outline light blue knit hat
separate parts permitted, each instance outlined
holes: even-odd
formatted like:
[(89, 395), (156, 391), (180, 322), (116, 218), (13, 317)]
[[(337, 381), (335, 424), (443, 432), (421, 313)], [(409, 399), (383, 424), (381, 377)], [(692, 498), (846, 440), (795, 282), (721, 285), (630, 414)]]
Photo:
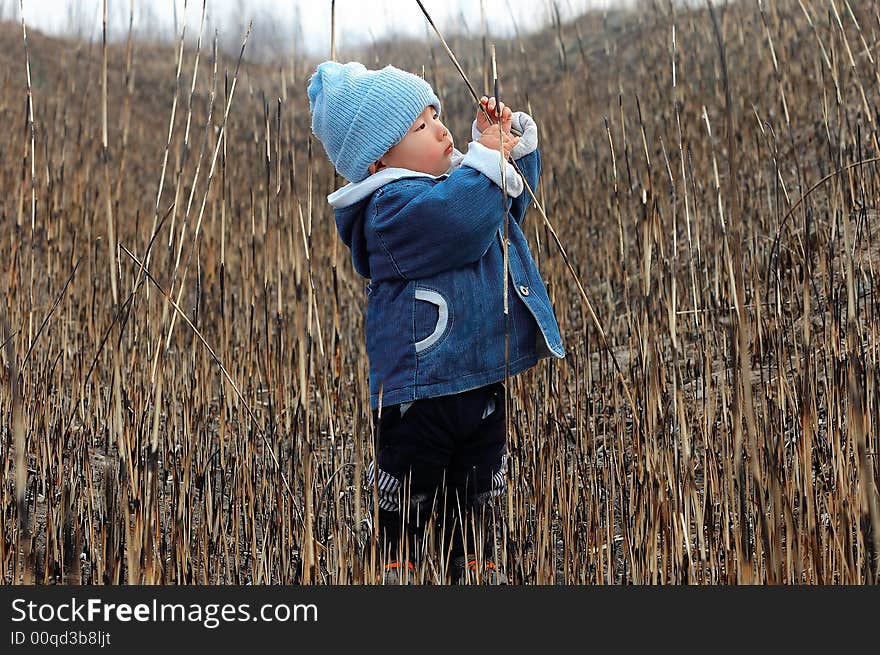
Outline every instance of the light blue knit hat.
[(440, 102), (430, 85), (418, 76), (389, 65), (380, 70), (368, 70), (361, 63), (351, 62), (343, 65), (333, 61), (326, 61), (318, 66), (309, 83), (308, 93), (312, 118), (312, 130), (322, 143), (329, 158), (339, 173), (351, 182), (358, 182), (367, 177), (369, 166), (380, 158), (406, 135), (413, 122), (427, 106), (434, 105), (440, 114)]

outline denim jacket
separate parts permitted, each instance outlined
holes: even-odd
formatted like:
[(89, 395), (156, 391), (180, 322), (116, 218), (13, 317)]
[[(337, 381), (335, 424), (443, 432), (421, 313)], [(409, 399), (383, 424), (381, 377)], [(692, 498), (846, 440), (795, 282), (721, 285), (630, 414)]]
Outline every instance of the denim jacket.
[[(438, 176), (390, 167), (328, 195), (340, 236), (351, 251), (355, 270), (371, 282), (367, 285), (366, 340), (369, 363), (371, 408), (377, 408), (381, 391), (384, 406), (465, 391), (505, 379), (505, 320), (503, 302), (503, 250), (504, 220), (502, 182), (507, 184), (509, 213), (509, 373), (513, 375), (529, 368), (544, 356), (565, 357), (556, 317), (520, 225), (531, 199), (509, 162), (502, 179), (499, 153), (472, 141), (465, 156), (455, 150), (450, 171)], [(513, 124), (531, 126), (511, 155), (531, 187), (536, 189), (541, 165), (534, 120), (518, 111)]]

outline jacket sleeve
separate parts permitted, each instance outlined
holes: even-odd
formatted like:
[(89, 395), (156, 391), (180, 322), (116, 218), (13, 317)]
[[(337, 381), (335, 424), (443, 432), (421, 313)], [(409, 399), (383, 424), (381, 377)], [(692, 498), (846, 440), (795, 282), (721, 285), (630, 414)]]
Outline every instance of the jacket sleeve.
[[(514, 161), (522, 173), (524, 178), (537, 197), (538, 185), (542, 165), (540, 151), (536, 149)], [(531, 195), (528, 190), (524, 188), (523, 192), (512, 201), (510, 209), (511, 216), (517, 223), (522, 224), (526, 211), (532, 200)]]
[(490, 247), (503, 220), (502, 190), (479, 171), (468, 166), (461, 166), (440, 182), (419, 178), (400, 180), (378, 190), (369, 203), (366, 231), (368, 239), (389, 258), (395, 271), (404, 279), (417, 279), (462, 266), (480, 259)]
[[(539, 143), (537, 125), (534, 119), (526, 113), (517, 111), (512, 113), (511, 124), (512, 132), (520, 137), (520, 141), (511, 152), (511, 156), (531, 189), (537, 194), (537, 187), (541, 169), (541, 159), (538, 147)], [(517, 188), (522, 190), (521, 194), (516, 190), (510, 195), (514, 198), (511, 208), (511, 215), (520, 225), (524, 219), (526, 210), (531, 201), (531, 195), (520, 182)], [(480, 137), (476, 119), (472, 124), (472, 139), (477, 142)]]

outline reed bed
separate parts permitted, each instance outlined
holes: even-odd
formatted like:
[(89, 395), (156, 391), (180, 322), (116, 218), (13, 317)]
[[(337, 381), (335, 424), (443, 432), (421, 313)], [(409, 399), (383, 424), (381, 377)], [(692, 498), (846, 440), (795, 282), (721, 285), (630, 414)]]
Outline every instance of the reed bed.
[[(594, 306), (604, 340), (538, 212), (530, 208), (525, 226), (559, 318), (569, 355), (563, 362), (544, 362), (509, 383), (511, 477), (506, 499), (505, 564), (513, 582), (532, 584), (876, 584), (880, 544), (877, 266), (880, 183), (877, 113), (880, 5), (839, 0), (780, 0), (692, 10), (656, 2), (632, 12), (591, 13), (530, 36), (494, 40), (501, 94), (509, 106), (530, 111), (540, 125), (544, 171), (537, 194)], [(6, 23), (0, 26), (0, 150), (3, 384), (0, 388), (0, 575), (5, 584), (373, 584), (384, 559), (369, 531), (370, 490), (364, 486), (373, 437), (363, 336), (364, 287), (338, 238), (325, 196), (341, 183), (310, 135), (305, 83), (316, 62), (299, 56), (273, 65), (248, 62), (246, 33), (241, 52), (221, 53), (209, 35), (180, 35), (173, 49), (141, 43), (94, 44), (46, 38)], [(458, 143), (465, 143), (473, 108), (456, 70), (430, 34), (426, 42), (385, 42), (337, 56), (422, 71), (438, 92)], [(469, 77), (487, 86), (484, 36), (448, 38)], [(442, 553), (422, 564), (423, 582), (438, 582)]]

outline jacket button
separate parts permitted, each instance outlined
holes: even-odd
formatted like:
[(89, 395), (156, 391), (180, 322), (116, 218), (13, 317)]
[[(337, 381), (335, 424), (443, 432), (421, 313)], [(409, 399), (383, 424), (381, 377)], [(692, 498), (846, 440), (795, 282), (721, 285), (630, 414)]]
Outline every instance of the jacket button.
[(519, 288), (522, 295), (524, 296), (528, 296), (530, 291), (529, 292), (529, 287), (522, 284)]

